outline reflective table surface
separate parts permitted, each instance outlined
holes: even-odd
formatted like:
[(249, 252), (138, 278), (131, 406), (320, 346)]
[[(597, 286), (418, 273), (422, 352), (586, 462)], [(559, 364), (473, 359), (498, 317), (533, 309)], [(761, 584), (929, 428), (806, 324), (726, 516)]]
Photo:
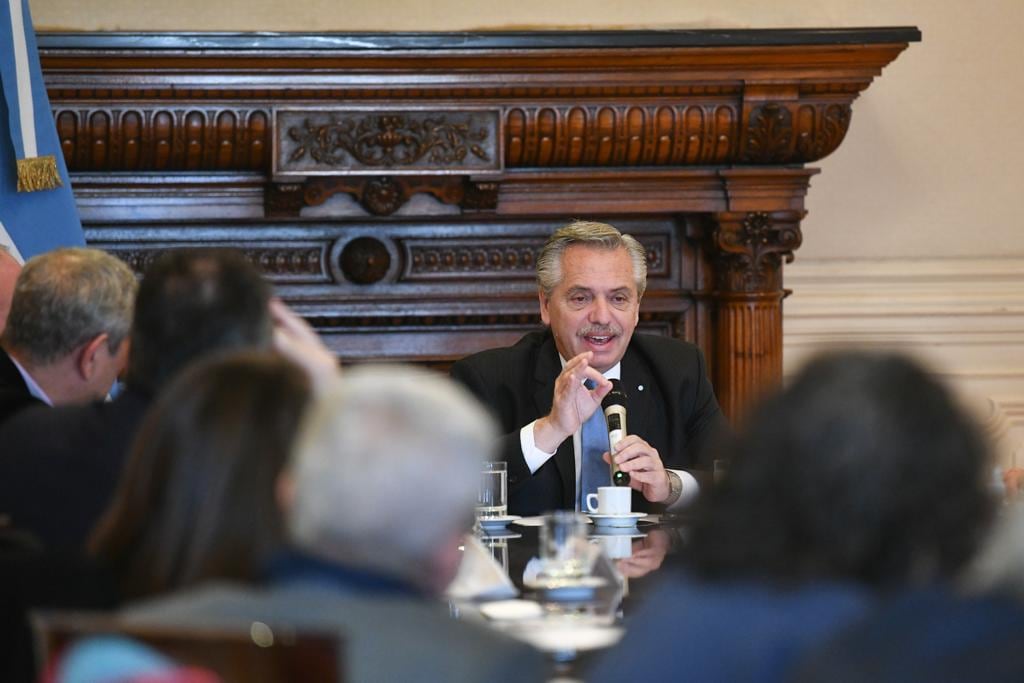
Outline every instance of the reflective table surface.
[(576, 677), (599, 652), (615, 644), (628, 626), (630, 611), (655, 583), (660, 572), (669, 571), (686, 540), (686, 520), (662, 520), (656, 515), (643, 517), (633, 528), (611, 528), (588, 525), (588, 539), (596, 559), (589, 576), (568, 586), (549, 588), (536, 578), (540, 567), (540, 518), (525, 518), (496, 529), (477, 529), (474, 535), (510, 580), (519, 596), (498, 595), (452, 602), (453, 615), (469, 620), (479, 620), (516, 638), (526, 641), (550, 655), (560, 676)]

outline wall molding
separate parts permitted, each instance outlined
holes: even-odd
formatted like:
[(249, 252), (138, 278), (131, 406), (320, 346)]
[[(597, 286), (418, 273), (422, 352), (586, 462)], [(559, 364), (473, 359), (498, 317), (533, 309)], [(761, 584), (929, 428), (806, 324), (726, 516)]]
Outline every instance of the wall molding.
[(785, 374), (789, 375), (815, 351), (850, 346), (904, 351), (920, 358), (957, 390), (981, 421), (996, 446), (1001, 463), (1024, 466), (1024, 255), (1017, 257), (983, 258), (863, 260), (798, 260), (785, 268), (784, 285), (793, 292), (784, 302), (783, 358)]

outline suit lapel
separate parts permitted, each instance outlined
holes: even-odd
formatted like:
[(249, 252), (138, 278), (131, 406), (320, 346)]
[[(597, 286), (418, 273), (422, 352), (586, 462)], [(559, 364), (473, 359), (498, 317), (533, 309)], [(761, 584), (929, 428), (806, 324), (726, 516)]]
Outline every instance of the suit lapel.
[[(536, 387), (534, 398), (538, 416), (546, 416), (551, 410), (555, 381), (561, 370), (561, 363), (553, 337), (549, 331), (540, 347), (535, 368), (535, 381)], [(561, 481), (563, 495), (562, 506), (570, 506), (575, 504), (576, 478), (573, 440), (570, 436), (559, 446), (554, 457), (555, 465)]]

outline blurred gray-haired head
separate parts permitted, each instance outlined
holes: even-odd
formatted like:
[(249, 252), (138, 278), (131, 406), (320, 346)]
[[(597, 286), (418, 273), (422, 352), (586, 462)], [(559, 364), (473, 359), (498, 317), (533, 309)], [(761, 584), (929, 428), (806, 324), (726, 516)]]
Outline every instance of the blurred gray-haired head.
[(292, 541), (302, 550), (343, 563), (373, 569), (425, 586), (436, 586), (438, 577), (430, 576), (437, 547), (470, 527), (482, 463), (492, 454), (497, 434), (491, 417), (469, 393), (441, 374), (405, 366), (364, 366), (347, 371), (311, 405), (296, 441), (288, 474), (292, 495), (285, 514)]
[(9, 350), (17, 350), (25, 360), (38, 365), (49, 364), (65, 356), (82, 344), (102, 333), (108, 333), (107, 346), (114, 353), (129, 333), (138, 283), (133, 271), (117, 257), (94, 248), (63, 248), (37, 255), (25, 264), (17, 278), (3, 340)]

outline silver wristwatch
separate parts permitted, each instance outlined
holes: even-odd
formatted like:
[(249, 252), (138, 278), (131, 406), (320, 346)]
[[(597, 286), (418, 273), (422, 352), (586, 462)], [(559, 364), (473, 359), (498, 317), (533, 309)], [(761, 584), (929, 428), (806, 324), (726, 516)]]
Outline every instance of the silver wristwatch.
[(669, 507), (675, 503), (680, 498), (682, 491), (682, 480), (674, 471), (666, 469), (665, 471), (668, 477), (669, 489), (669, 495), (662, 503), (667, 507)]

